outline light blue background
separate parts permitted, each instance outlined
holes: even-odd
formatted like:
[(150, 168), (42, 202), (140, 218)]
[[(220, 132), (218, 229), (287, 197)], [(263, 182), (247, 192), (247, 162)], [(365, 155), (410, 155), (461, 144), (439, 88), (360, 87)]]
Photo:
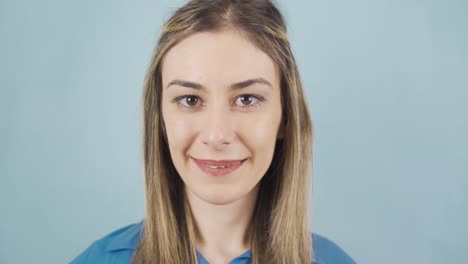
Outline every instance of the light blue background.
[[(293, 47), (301, 72), (315, 125), (315, 161), (312, 229), (338, 242), (358, 263), (462, 263), (468, 259), (468, 152), (468, 2), (463, 0), (427, 1), (408, 0), (300, 1), (283, 0), (278, 3), (286, 18)], [(141, 153), (140, 106), (142, 80), (161, 26), (173, 10), (185, 1), (45, 1), (1, 0), (0, 5), (0, 155), (0, 263), (67, 263), (93, 241), (119, 227), (141, 220), (144, 213), (144, 198)]]

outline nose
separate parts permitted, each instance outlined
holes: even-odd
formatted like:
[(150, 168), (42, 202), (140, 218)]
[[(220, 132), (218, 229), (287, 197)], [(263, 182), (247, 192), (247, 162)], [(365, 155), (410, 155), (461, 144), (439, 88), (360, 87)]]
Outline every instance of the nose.
[(234, 124), (229, 107), (221, 107), (214, 107), (206, 110), (201, 124), (201, 128), (200, 137), (203, 144), (213, 148), (217, 150), (221, 150), (231, 144), (234, 139), (235, 135), (234, 128)]

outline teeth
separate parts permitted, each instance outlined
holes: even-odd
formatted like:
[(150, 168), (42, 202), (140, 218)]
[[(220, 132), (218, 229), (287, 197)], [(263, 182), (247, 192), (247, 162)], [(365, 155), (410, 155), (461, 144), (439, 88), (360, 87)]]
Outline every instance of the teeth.
[(205, 166), (213, 169), (220, 169), (230, 167), (233, 165), (220, 166), (216, 166), (205, 164), (204, 164)]

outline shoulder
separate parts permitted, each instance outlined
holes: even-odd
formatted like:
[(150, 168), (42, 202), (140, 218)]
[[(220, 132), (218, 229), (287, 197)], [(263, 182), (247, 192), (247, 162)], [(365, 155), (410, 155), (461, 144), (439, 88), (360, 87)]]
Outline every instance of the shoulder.
[[(70, 262), (70, 264), (91, 264), (98, 263), (102, 264), (111, 263), (128, 263), (141, 238), (141, 233), (143, 225), (143, 221), (128, 225), (112, 232), (94, 242), (89, 246), (79, 255)], [(339, 246), (329, 239), (321, 235), (313, 233), (312, 236), (312, 242), (314, 258), (314, 264), (332, 264), (336, 263), (343, 264), (355, 264), (354, 260), (342, 249)]]
[(142, 226), (143, 222), (139, 222), (121, 228), (110, 233), (94, 242), (89, 246), (79, 255), (70, 262), (70, 264), (74, 264), (115, 263), (128, 263), (133, 253), (136, 248), (141, 237)]
[(312, 243), (314, 258), (314, 264), (329, 264), (333, 263), (346, 264), (355, 264), (356, 262), (341, 248), (335, 243), (329, 239), (321, 235), (313, 233), (312, 236)]

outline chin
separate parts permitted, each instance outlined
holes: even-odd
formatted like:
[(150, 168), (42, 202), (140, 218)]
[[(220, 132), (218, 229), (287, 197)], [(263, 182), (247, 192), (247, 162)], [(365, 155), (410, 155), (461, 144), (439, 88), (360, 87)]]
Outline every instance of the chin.
[(225, 205), (230, 204), (236, 201), (238, 199), (221, 198), (214, 198), (212, 199), (210, 198), (206, 200), (206, 202), (215, 205)]
[(192, 193), (200, 199), (208, 203), (216, 205), (223, 205), (230, 204), (239, 200), (245, 196), (243, 194), (233, 190), (226, 190), (222, 188), (214, 186), (210, 186), (201, 189), (195, 190), (192, 189)]

